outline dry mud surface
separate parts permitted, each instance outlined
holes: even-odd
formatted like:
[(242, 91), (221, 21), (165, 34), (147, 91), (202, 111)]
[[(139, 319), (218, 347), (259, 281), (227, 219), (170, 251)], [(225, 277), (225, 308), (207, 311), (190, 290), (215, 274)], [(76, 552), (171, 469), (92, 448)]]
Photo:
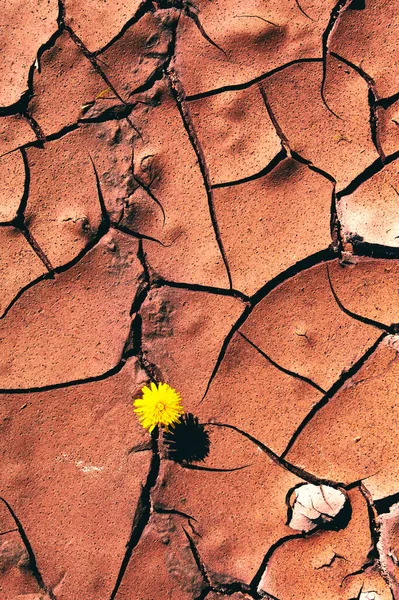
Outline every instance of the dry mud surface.
[[(143, 0), (2, 0), (0, 18), (0, 270), (1, 274), (0, 397), (0, 600), (251, 600), (398, 600), (399, 594), (399, 0)], [(197, 417), (209, 436), (209, 453), (203, 462), (178, 462), (165, 452), (163, 434), (151, 436), (140, 427), (131, 403), (149, 381), (165, 381), (181, 393), (185, 410)]]

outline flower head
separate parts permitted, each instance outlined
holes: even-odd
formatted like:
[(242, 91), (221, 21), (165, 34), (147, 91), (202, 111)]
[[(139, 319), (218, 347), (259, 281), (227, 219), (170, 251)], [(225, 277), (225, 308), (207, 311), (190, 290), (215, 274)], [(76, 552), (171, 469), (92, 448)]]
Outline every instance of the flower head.
[(134, 400), (134, 411), (138, 414), (141, 425), (151, 433), (156, 426), (164, 426), (166, 430), (179, 421), (184, 412), (181, 402), (180, 394), (173, 388), (165, 383), (159, 383), (158, 386), (152, 382), (149, 387), (145, 386), (142, 389), (142, 398)]

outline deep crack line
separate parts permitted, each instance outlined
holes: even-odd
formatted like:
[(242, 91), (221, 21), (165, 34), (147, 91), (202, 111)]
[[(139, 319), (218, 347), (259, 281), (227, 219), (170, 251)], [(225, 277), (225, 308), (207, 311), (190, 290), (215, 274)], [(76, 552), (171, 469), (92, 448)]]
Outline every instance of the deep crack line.
[[(9, 303), (0, 317), (0, 320), (4, 318), (17, 301), (30, 289), (44, 280), (51, 280), (55, 278), (55, 275), (65, 272), (80, 262), (88, 252), (96, 246), (100, 240), (109, 231), (103, 221), (96, 234), (76, 256), (65, 264), (54, 268), (49, 264), (48, 271), (31, 281), (21, 288)], [(142, 236), (136, 235), (129, 230), (129, 234), (136, 238), (140, 241)], [(126, 234), (126, 230), (121, 232)], [(117, 228), (112, 228), (116, 230)]]
[(32, 386), (28, 388), (4, 388), (0, 389), (0, 395), (5, 394), (18, 394), (16, 395), (30, 394), (36, 392), (44, 392), (62, 388), (66, 388), (105, 380), (120, 372), (125, 365), (128, 358), (123, 357), (118, 363), (118, 364), (101, 374), (81, 379), (72, 380), (70, 381), (44, 385), (42, 386)]
[(126, 235), (130, 236), (138, 240), (143, 240), (152, 242), (157, 244), (165, 248), (171, 247), (174, 243), (168, 244), (164, 243), (158, 239), (138, 232), (129, 228), (119, 224), (116, 224), (111, 227), (114, 229), (120, 231)]
[(347, 65), (360, 75), (366, 83), (368, 87), (368, 100), (370, 112), (370, 126), (372, 141), (382, 161), (385, 162), (385, 154), (381, 145), (378, 124), (378, 114), (377, 110), (379, 98), (373, 78), (364, 71), (361, 67), (356, 65), (347, 59), (332, 51), (330, 55)]
[(330, 174), (314, 164), (310, 159), (306, 159), (295, 151), (291, 150), (292, 158), (298, 162), (308, 166), (309, 169), (317, 173), (322, 176), (326, 179), (333, 184), (335, 190), (336, 182), (334, 177)]
[(148, 12), (152, 12), (153, 8), (153, 4), (152, 0), (143, 0), (137, 9), (134, 15), (127, 20), (122, 27), (118, 33), (108, 42), (101, 48), (91, 53), (95, 57), (96, 57), (105, 51), (121, 38), (128, 29), (142, 19)]
[(324, 92), (325, 88), (327, 73), (327, 60), (329, 52), (329, 40), (335, 29), (339, 21), (340, 16), (350, 4), (352, 0), (338, 0), (331, 13), (329, 22), (324, 32), (322, 37), (323, 59), (322, 58), (323, 66), (323, 73), (320, 91), (322, 100), (324, 104), (331, 114), (333, 114), (337, 119), (341, 119), (329, 106), (326, 100)]
[[(70, 26), (65, 26), (65, 29), (69, 34), (81, 52), (90, 62), (95, 70), (101, 77), (116, 97), (126, 109), (127, 113), (125, 119), (141, 140), (143, 135), (136, 127), (130, 117), (130, 113), (131, 103), (124, 100), (103, 70), (100, 65), (101, 59), (101, 53), (123, 35), (128, 28), (140, 20), (143, 16), (149, 12), (154, 12), (154, 5), (152, 0), (143, 0), (136, 13), (128, 22), (117, 35), (107, 46), (96, 52), (90, 52), (81, 39), (75, 33)], [(171, 38), (166, 55), (165, 61), (153, 71), (144, 83), (139, 85), (136, 89), (130, 92), (130, 96), (146, 91), (152, 87), (157, 80), (161, 79), (169, 67), (171, 61), (174, 56), (175, 50), (177, 29), (181, 14), (181, 9), (171, 29)]]
[(367, 317), (363, 317), (355, 313), (344, 307), (344, 306), (338, 297), (334, 288), (332, 282), (329, 269), (328, 264), (326, 264), (326, 271), (329, 284), (332, 294), (338, 306), (343, 313), (352, 318), (362, 323), (376, 328), (385, 332), (394, 334), (395, 330), (394, 326), (388, 326)]
[(203, 580), (207, 587), (210, 587), (210, 581), (207, 572), (206, 568), (200, 556), (197, 548), (193, 540), (190, 535), (183, 526), (182, 528), (186, 537), (188, 541), (191, 552), (197, 567), (201, 575)]
[(0, 116), (21, 115), (27, 118), (36, 136), (39, 140), (43, 138), (43, 133), (39, 124), (32, 118), (27, 109), (30, 101), (33, 97), (33, 78), (36, 67), (40, 72), (40, 59), (43, 53), (52, 47), (58, 37), (62, 32), (64, 27), (63, 20), (63, 6), (60, 0), (58, 2), (58, 7), (57, 26), (46, 42), (43, 43), (37, 50), (35, 59), (29, 69), (25, 91), (21, 95), (17, 101), (11, 105), (4, 107), (0, 107)]
[(41, 261), (49, 273), (54, 272), (54, 268), (51, 263), (49, 259), (40, 246), (34, 237), (24, 223), (20, 228), (21, 233), (23, 234), (26, 240), (31, 247), (34, 252)]
[(323, 394), (327, 391), (322, 388), (316, 383), (309, 378), (298, 373), (292, 371), (275, 362), (275, 361), (264, 352), (254, 343), (245, 335), (240, 331), (236, 332), (252, 347), (274, 367), (289, 376), (293, 377), (302, 381), (306, 383), (314, 388)]
[[(257, 572), (251, 582), (250, 587), (253, 591), (258, 591), (260, 583), (263, 575), (272, 556), (276, 550), (282, 546), (287, 542), (291, 540), (300, 539), (305, 539), (310, 536), (310, 534), (304, 533), (299, 533), (297, 534), (292, 534), (285, 536), (281, 538), (276, 542), (268, 549), (260, 566)], [(263, 590), (267, 593), (268, 594), (267, 590)]]
[(285, 458), (292, 448), (299, 436), (308, 424), (321, 409), (328, 404), (335, 394), (343, 387), (344, 383), (356, 374), (375, 351), (382, 341), (388, 334), (387, 332), (383, 332), (374, 343), (361, 357), (358, 361), (339, 378), (331, 387), (325, 395), (319, 402), (315, 404), (297, 428), (283, 453), (281, 454), (281, 458), (285, 459)]
[(160, 468), (160, 458), (158, 446), (158, 431), (154, 430), (152, 437), (152, 457), (150, 467), (145, 485), (142, 489), (141, 495), (134, 515), (131, 533), (126, 546), (126, 551), (113, 589), (109, 600), (114, 600), (121, 584), (135, 547), (137, 546), (148, 523), (151, 515), (151, 491), (156, 484)]
[[(88, 59), (92, 66), (99, 76), (103, 79), (107, 86), (121, 103), (125, 106), (130, 106), (121, 96), (107, 76), (100, 67), (96, 58), (86, 47), (81, 40), (74, 32), (69, 26), (65, 26), (65, 31), (67, 31), (75, 44), (84, 56)], [(126, 120), (135, 132), (140, 138), (142, 137), (140, 132), (135, 126), (131, 120), (129, 116), (125, 116)]]
[(16, 216), (13, 222), (14, 226), (19, 229), (34, 252), (49, 272), (53, 272), (53, 268), (51, 262), (33, 236), (26, 225), (24, 213), (29, 199), (31, 176), (29, 162), (25, 148), (21, 148), (20, 151), (23, 159), (25, 176), (24, 184), (24, 188), (20, 204), (17, 210)]
[(240, 84), (232, 84), (223, 86), (199, 93), (185, 96), (185, 101), (188, 102), (194, 101), (199, 99), (216, 95), (223, 92), (247, 89), (253, 85), (293, 65), (304, 63), (323, 62), (322, 58), (316, 57), (318, 58), (309, 58), (295, 59), (285, 64), (279, 66), (250, 80)]
[(340, 487), (346, 489), (346, 486), (341, 482), (340, 482), (319, 478), (311, 473), (304, 470), (291, 463), (277, 454), (262, 442), (250, 434), (236, 426), (230, 424), (217, 422), (209, 422), (205, 424), (209, 427), (214, 427), (227, 428), (235, 431), (247, 439), (259, 448), (276, 464), (286, 470), (308, 483), (316, 485), (324, 485), (335, 488)]
[(211, 472), (221, 472), (225, 473), (230, 472), (234, 472), (242, 470), (252, 466), (252, 464), (248, 464), (237, 467), (231, 468), (221, 468), (209, 467), (193, 464), (191, 464), (187, 463), (189, 464), (184, 464), (183, 463), (182, 468), (189, 470), (193, 470)]
[(163, 219), (163, 227), (165, 226), (166, 220), (166, 216), (164, 208), (162, 204), (152, 191), (150, 187), (144, 184), (144, 182), (135, 174), (134, 157), (134, 146), (132, 146), (131, 162), (132, 176), (133, 180), (137, 183), (139, 187), (143, 189), (160, 209), (162, 213)]
[(226, 59), (228, 59), (227, 54), (217, 43), (212, 40), (205, 30), (198, 16), (198, 14), (193, 11), (188, 9), (187, 5), (185, 9), (185, 14), (194, 22), (197, 28), (206, 41), (225, 55)]
[[(141, 342), (141, 324), (139, 312), (146, 298), (150, 288), (149, 281), (149, 277), (141, 242), (140, 240), (137, 255), (143, 269), (142, 281), (136, 290), (132, 303), (130, 311), (130, 317), (137, 316), (131, 322), (119, 362), (113, 367), (101, 374), (85, 378), (41, 386), (33, 386), (29, 388), (6, 388), (0, 389), (0, 394), (29, 394), (35, 392), (43, 392), (101, 381), (107, 379), (120, 372), (129, 358), (136, 357), (140, 365), (146, 373), (150, 380), (154, 380), (152, 373), (149, 372), (146, 364), (142, 357)], [(31, 284), (26, 287), (25, 291), (40, 281), (51, 278), (51, 274), (47, 273)], [(22, 294), (17, 295), (7, 309), (7, 312), (11, 307)]]
[(353, 194), (362, 184), (366, 182), (392, 162), (399, 158), (399, 150), (392, 154), (385, 157), (384, 163), (379, 156), (374, 162), (369, 165), (358, 175), (344, 188), (337, 193), (337, 199), (339, 200), (343, 197)]
[(388, 108), (398, 100), (399, 100), (399, 92), (396, 93), (386, 98), (379, 99), (376, 104), (384, 109)]
[(0, 316), (0, 320), (4, 319), (8, 313), (14, 305), (28, 290), (36, 285), (42, 281), (48, 279), (54, 279), (54, 273), (49, 272), (45, 272), (45, 273), (34, 279), (20, 289), (5, 308), (3, 312)]
[(204, 401), (212, 383), (219, 369), (231, 340), (234, 335), (249, 316), (256, 305), (277, 287), (301, 272), (321, 263), (332, 260), (337, 259), (337, 253), (331, 248), (315, 253), (296, 263), (269, 281), (250, 298), (250, 302), (236, 322), (232, 327), (224, 340), (213, 370), (210, 377), (200, 404)]
[[(378, 543), (380, 535), (379, 528), (376, 521), (376, 515), (374, 511), (372, 497), (361, 481), (358, 486), (360, 492), (366, 501), (369, 520), (369, 530), (372, 544), (367, 555), (367, 558), (364, 564), (357, 570), (351, 573), (348, 573), (343, 579), (340, 585), (342, 587), (346, 580), (354, 576), (363, 574), (366, 570), (368, 568), (376, 566), (381, 577), (386, 581), (379, 564), (379, 556)], [(358, 596), (360, 598), (363, 587), (363, 583)]]
[(287, 153), (284, 147), (276, 155), (269, 163), (258, 172), (240, 179), (225, 182), (215, 183), (211, 185), (211, 189), (216, 189), (235, 186), (247, 183), (263, 177), (267, 175), (282, 161), (287, 157)]
[(259, 81), (258, 85), (258, 89), (261, 95), (265, 108), (270, 119), (279, 138), (284, 149), (289, 156), (291, 156), (291, 150), (290, 145), (287, 138), (284, 133), (272, 109), (265, 90)]
[(300, 0), (295, 0), (296, 3), (298, 8), (303, 15), (307, 18), (314, 22), (315, 20), (311, 17), (305, 11), (302, 7), (299, 1)]
[(358, 239), (353, 239), (349, 241), (351, 242), (353, 249), (353, 254), (356, 256), (370, 257), (370, 258), (391, 260), (392, 259), (399, 259), (399, 247), (389, 246), (385, 246), (381, 244), (370, 243), (357, 240)]
[(149, 90), (154, 85), (157, 80), (161, 80), (168, 72), (172, 60), (175, 56), (177, 39), (177, 32), (180, 20), (182, 14), (182, 10), (180, 9), (173, 28), (171, 28), (171, 37), (167, 52), (168, 56), (165, 60), (163, 64), (161, 64), (147, 80), (147, 82), (134, 90), (133, 94), (135, 94)]
[(191, 291), (223, 296), (233, 297), (238, 299), (247, 305), (250, 301), (250, 298), (238, 290), (234, 289), (229, 289), (210, 286), (200, 284), (170, 281), (162, 278), (156, 278), (151, 281), (153, 287), (158, 288), (163, 286)]
[(216, 239), (222, 258), (226, 271), (230, 288), (233, 289), (232, 279), (227, 258), (221, 237), (214, 206), (212, 188), (204, 155), (195, 130), (188, 107), (184, 101), (184, 91), (173, 69), (169, 69), (168, 73), (168, 77), (170, 85), (170, 89), (175, 101), (185, 129), (197, 158), (199, 166), (204, 183), (205, 190), (207, 195), (209, 211)]
[(36, 580), (40, 588), (45, 592), (46, 592), (51, 600), (56, 600), (54, 593), (45, 584), (42, 576), (38, 568), (35, 555), (24, 528), (21, 522), (15, 513), (10, 504), (6, 501), (4, 497), (0, 497), (0, 501), (2, 501), (6, 507), (15, 523), (19, 533), (28, 555), (29, 559), (29, 564), (32, 574)]
[(281, 142), (283, 148), (286, 152), (286, 155), (298, 162), (307, 166), (312, 171), (317, 173), (332, 183), (335, 190), (336, 180), (332, 175), (314, 164), (311, 160), (303, 157), (297, 152), (291, 148), (290, 143), (283, 131), (280, 125), (268, 99), (266, 91), (264, 87), (261, 83), (258, 83), (258, 88), (262, 97), (263, 102), (269, 117)]

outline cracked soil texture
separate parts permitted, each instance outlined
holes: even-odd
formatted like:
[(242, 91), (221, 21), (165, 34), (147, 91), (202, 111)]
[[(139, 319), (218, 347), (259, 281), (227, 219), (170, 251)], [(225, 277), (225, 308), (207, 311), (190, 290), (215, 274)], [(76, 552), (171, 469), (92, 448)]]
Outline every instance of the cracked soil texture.
[[(0, 0), (0, 280), (0, 600), (335, 600), (399, 600), (399, 0)], [(166, 382), (181, 393), (185, 410), (210, 448), (195, 460), (179, 459), (168, 448), (168, 434), (156, 429), (151, 436), (139, 424), (131, 404), (149, 382)]]

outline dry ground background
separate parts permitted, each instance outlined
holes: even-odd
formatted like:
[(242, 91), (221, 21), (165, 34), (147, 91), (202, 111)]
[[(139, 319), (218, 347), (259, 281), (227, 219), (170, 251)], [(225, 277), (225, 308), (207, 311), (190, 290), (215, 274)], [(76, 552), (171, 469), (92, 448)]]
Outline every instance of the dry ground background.
[[(0, 234), (1, 238), (0, 499), (0, 600), (201, 600), (274, 598), (280, 600), (386, 600), (399, 597), (399, 133), (399, 0), (145, 0), (0, 0)], [(204, 463), (180, 464), (166, 458), (162, 439), (152, 438), (139, 426), (131, 407), (142, 386), (149, 381), (166, 381), (181, 392), (185, 408), (205, 424), (211, 440), (210, 453)]]

